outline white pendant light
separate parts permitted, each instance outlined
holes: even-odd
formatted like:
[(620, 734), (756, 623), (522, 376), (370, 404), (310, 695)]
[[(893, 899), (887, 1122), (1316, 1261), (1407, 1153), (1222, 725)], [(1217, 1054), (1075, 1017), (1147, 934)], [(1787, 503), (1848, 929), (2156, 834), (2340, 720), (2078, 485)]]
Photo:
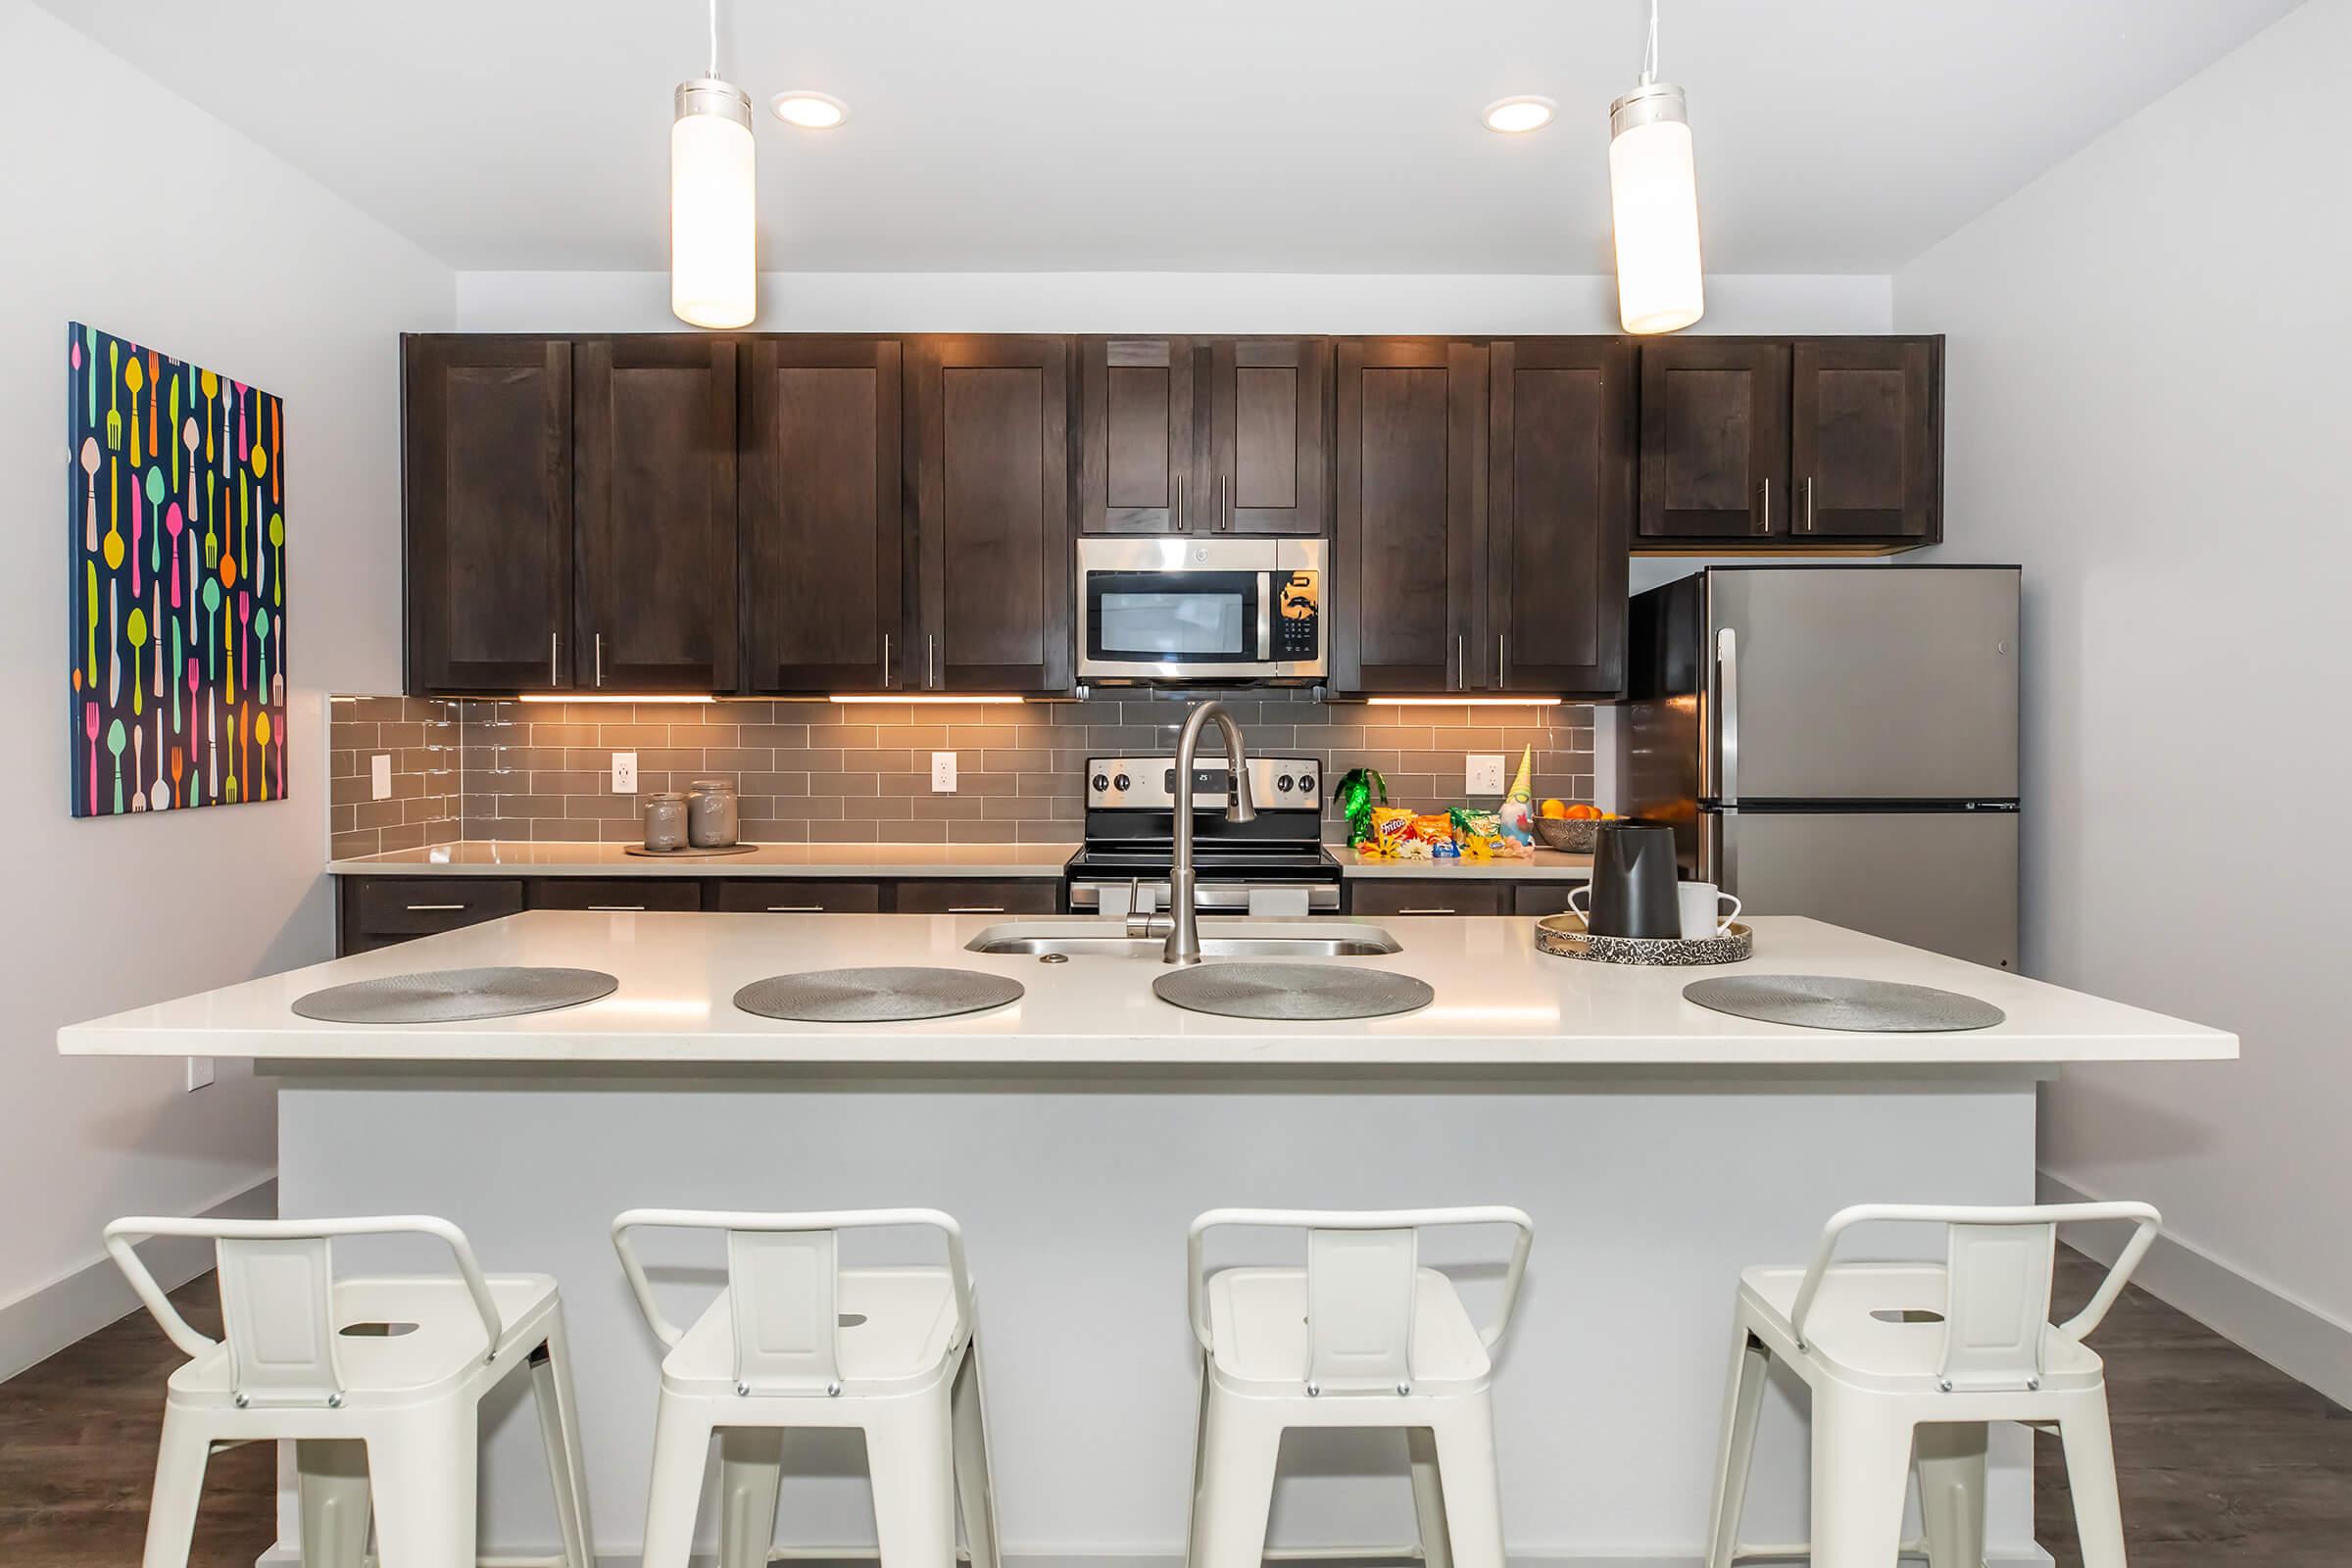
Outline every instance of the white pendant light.
[(671, 141), (672, 314), (692, 324), (713, 329), (749, 326), (757, 313), (755, 151), (752, 103), (746, 92), (718, 77), (716, 0), (710, 0), (710, 65), (707, 76), (677, 86)]
[(1693, 324), (1703, 316), (1704, 302), (1693, 152), (1684, 89), (1656, 80), (1658, 21), (1656, 0), (1652, 0), (1643, 68), (1637, 87), (1611, 104), (1610, 176), (1621, 318), (1626, 331), (1639, 334), (1666, 333)]

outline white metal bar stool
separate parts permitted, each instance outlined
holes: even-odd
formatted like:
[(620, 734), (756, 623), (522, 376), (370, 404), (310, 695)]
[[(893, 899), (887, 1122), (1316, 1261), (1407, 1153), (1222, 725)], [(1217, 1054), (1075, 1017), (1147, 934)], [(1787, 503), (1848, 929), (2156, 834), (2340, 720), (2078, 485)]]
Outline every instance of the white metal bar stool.
[[(663, 1365), (645, 1536), (644, 1568), (686, 1568), (712, 1437), (720, 1443), (721, 1568), (763, 1568), (769, 1559), (782, 1469), (782, 1433), (792, 1428), (860, 1428), (864, 1434), (883, 1568), (951, 1568), (959, 1500), (972, 1568), (1000, 1568), (996, 1514), (989, 1466), (973, 1296), (957, 1221), (939, 1210), (912, 1208), (810, 1213), (750, 1213), (643, 1209), (622, 1213), (612, 1224), (614, 1246), (645, 1318), (667, 1349)], [(728, 1284), (693, 1326), (682, 1330), (662, 1316), (628, 1234), (639, 1227), (725, 1231)], [(838, 1232), (886, 1227), (927, 1227), (946, 1237), (948, 1266), (840, 1267)]]
[[(1490, 1397), (1491, 1357), (1512, 1316), (1533, 1236), (1532, 1219), (1518, 1208), (1496, 1206), (1366, 1212), (1221, 1209), (1199, 1215), (1189, 1233), (1189, 1311), (1204, 1354), (1189, 1559), (1190, 1568), (1258, 1568), (1263, 1552), (1280, 1442), (1286, 1427), (1405, 1429), (1424, 1558), (1430, 1568), (1503, 1568), (1500, 1506)], [(1418, 1264), (1418, 1233), (1426, 1227), (1507, 1225), (1517, 1229), (1495, 1323), (1483, 1331), (1474, 1326), (1448, 1276)], [(1204, 1274), (1205, 1233), (1222, 1226), (1306, 1229), (1306, 1267), (1231, 1267)]]
[[(479, 1404), (490, 1390), (527, 1367), (532, 1379), (568, 1568), (592, 1568), (588, 1511), (574, 1394), (556, 1281), (544, 1275), (484, 1275), (460, 1229), (427, 1215), (259, 1222), (125, 1217), (105, 1230), (107, 1249), (166, 1334), (191, 1358), (171, 1376), (143, 1568), (185, 1568), (209, 1454), (215, 1446), (272, 1440), (295, 1442), (306, 1568), (364, 1568), (371, 1512), (381, 1568), (474, 1568)], [(132, 1245), (148, 1236), (201, 1237), (215, 1242), (225, 1341), (198, 1334), (174, 1309)], [(454, 1253), (458, 1277), (334, 1277), (330, 1243), (336, 1238), (395, 1234), (436, 1237)]]
[[(2085, 1568), (2125, 1568), (2125, 1548), (2101, 1359), (2082, 1343), (2100, 1324), (2158, 1233), (2160, 1215), (2146, 1203), (2106, 1203), (2015, 1207), (1867, 1205), (1844, 1209), (1830, 1220), (1810, 1266), (1748, 1268), (1740, 1288), (1707, 1568), (1725, 1568), (1750, 1554), (1737, 1543), (1766, 1375), (1774, 1358), (1788, 1364), (1812, 1391), (1811, 1553), (1815, 1568), (1887, 1568), (1901, 1543), (1907, 1478), (1916, 1463), (1932, 1568), (1982, 1568), (1987, 1423), (2012, 1420), (2058, 1433), (2064, 1446)], [(2048, 1323), (2057, 1225), (2065, 1221), (2134, 1220), (2137, 1230), (2088, 1305), (2063, 1326)], [(1947, 1261), (1832, 1264), (1841, 1235), (1855, 1224), (1919, 1221), (1947, 1227)]]

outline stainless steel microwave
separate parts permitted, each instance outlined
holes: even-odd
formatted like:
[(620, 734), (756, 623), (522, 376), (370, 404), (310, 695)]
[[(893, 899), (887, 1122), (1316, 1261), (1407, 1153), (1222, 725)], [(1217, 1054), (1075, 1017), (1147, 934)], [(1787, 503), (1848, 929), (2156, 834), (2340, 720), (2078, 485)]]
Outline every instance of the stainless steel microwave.
[(1327, 672), (1324, 604), (1327, 545), (1322, 539), (1156, 537), (1083, 537), (1078, 544), (1079, 677), (1097, 679), (1240, 680), (1323, 677)]

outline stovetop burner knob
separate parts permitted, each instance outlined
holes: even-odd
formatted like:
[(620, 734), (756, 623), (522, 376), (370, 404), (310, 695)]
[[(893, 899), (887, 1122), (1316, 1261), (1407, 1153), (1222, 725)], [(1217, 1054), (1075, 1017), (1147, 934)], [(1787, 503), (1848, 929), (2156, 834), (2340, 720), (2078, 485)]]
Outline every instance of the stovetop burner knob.
[(1116, 776), (1112, 782), (1115, 789), (1120, 792), (1125, 792), (1131, 787), (1131, 781), (1128, 775), (1121, 773)]
[(1099, 773), (1092, 778), (1092, 787), (1098, 794), (1107, 791), (1110, 786), (1110, 780), (1106, 775)]
[(1283, 774), (1278, 777), (1275, 782), (1275, 787), (1278, 794), (1290, 792), (1294, 787), (1295, 780), (1291, 775)]

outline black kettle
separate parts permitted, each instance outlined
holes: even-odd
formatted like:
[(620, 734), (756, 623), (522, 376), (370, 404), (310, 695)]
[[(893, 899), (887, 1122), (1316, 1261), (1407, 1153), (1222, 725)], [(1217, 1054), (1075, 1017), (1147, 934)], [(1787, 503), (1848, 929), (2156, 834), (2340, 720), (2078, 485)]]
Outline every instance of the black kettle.
[(1608, 821), (1598, 827), (1589, 893), (1587, 927), (1592, 934), (1628, 938), (1674, 940), (1681, 936), (1676, 845), (1673, 829), (1665, 825), (1633, 821)]

